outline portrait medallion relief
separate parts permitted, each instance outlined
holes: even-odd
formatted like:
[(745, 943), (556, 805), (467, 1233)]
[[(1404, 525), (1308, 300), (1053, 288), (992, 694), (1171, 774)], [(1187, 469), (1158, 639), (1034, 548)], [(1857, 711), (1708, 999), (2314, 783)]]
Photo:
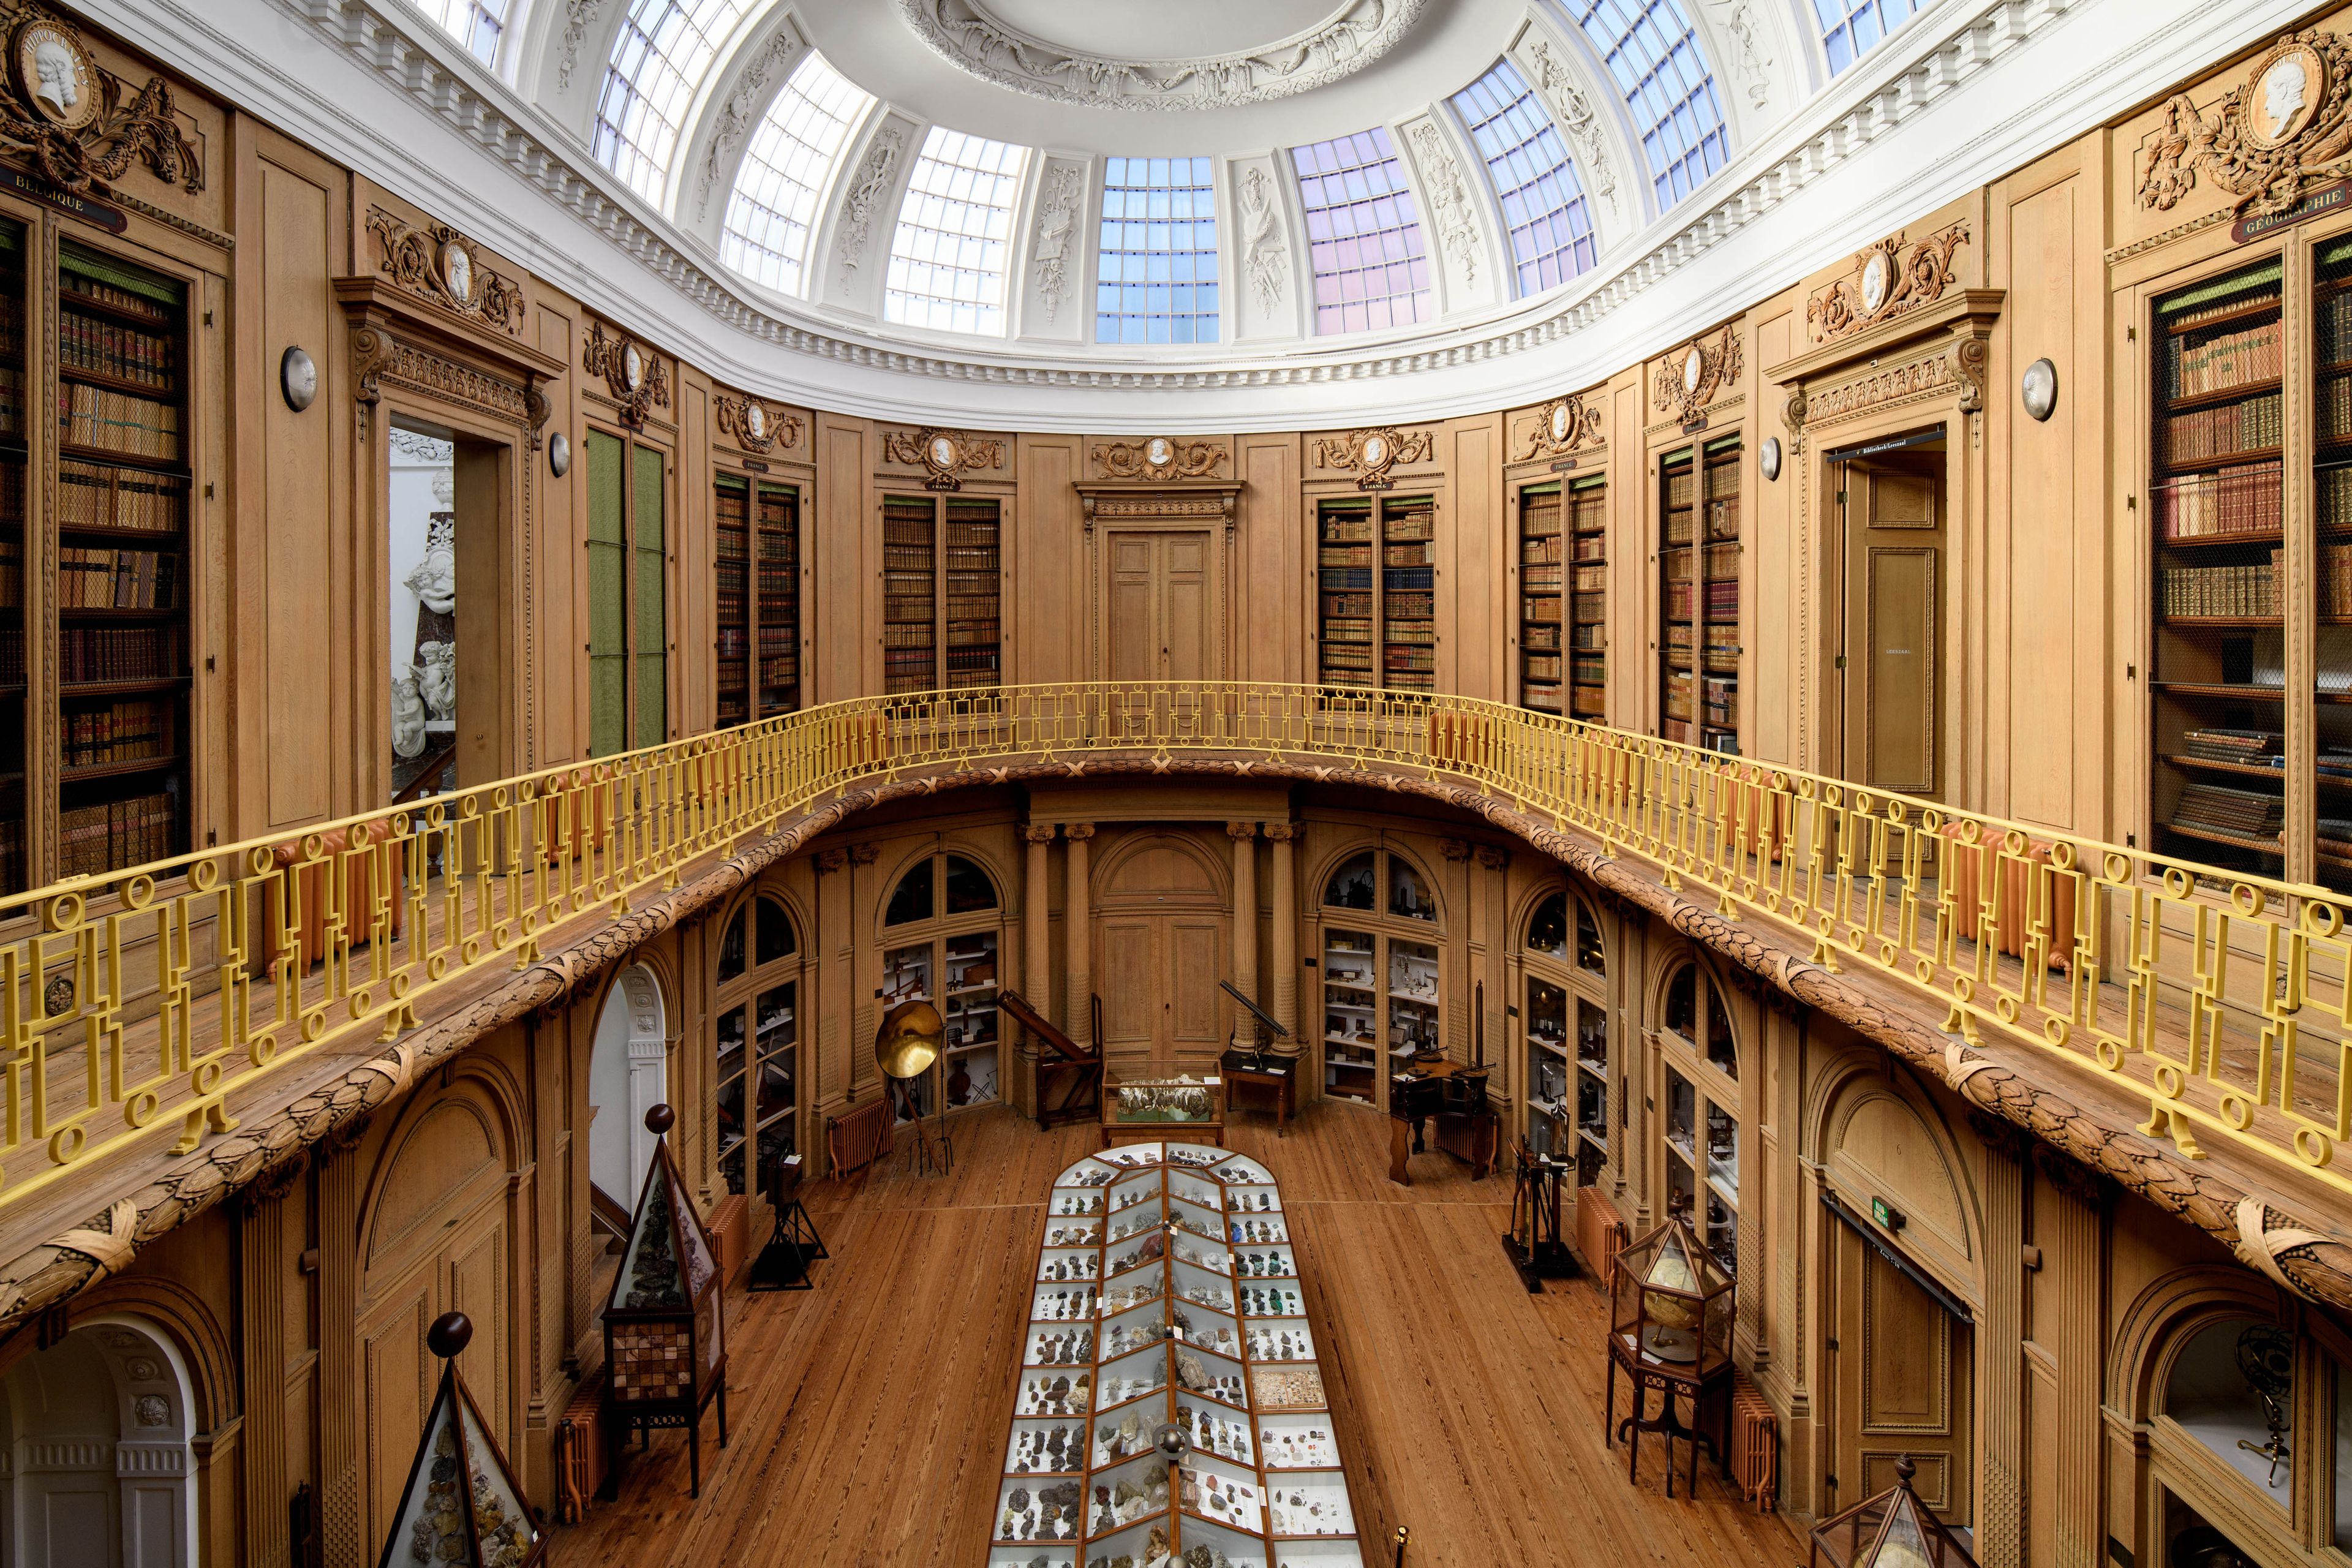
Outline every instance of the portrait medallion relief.
[(1759, 466), (1762, 476), (1769, 481), (1777, 480), (1781, 471), (1783, 449), (1779, 437), (1766, 438), (1759, 451)]
[(642, 353), (632, 342), (624, 349), (622, 363), (623, 377), (625, 386), (633, 392), (643, 385), (645, 368)]
[(36, 16), (16, 34), (11, 61), (19, 93), (31, 109), (49, 123), (62, 130), (78, 130), (90, 123), (101, 108), (95, 89), (95, 66), (80, 41), (53, 21)]
[(929, 455), (932, 465), (942, 471), (951, 469), (956, 466), (957, 453), (954, 442), (947, 436), (936, 436), (929, 444)]
[(473, 304), (475, 278), (472, 256), (463, 244), (454, 239), (443, 242), (438, 258), (442, 281), (452, 299), (461, 306), (469, 307)]
[(1568, 437), (1570, 422), (1570, 416), (1568, 405), (1564, 402), (1553, 406), (1549, 420), (1549, 433), (1551, 441), (1556, 445), (1564, 443)]
[(1689, 350), (1684, 363), (1683, 373), (1683, 384), (1685, 394), (1696, 395), (1701, 385), (1705, 373), (1704, 356), (1700, 348), (1695, 346)]
[(1864, 268), (1861, 280), (1861, 296), (1865, 314), (1874, 314), (1885, 304), (1888, 291), (1889, 269), (1886, 255), (1881, 251), (1872, 253)]
[(571, 465), (571, 445), (567, 434), (559, 430), (551, 437), (548, 447), (550, 471), (552, 476), (559, 479), (565, 477)]
[(1381, 466), (1386, 458), (1388, 448), (1385, 437), (1375, 435), (1366, 438), (1363, 447), (1363, 459), (1365, 467), (1375, 468)]
[(1173, 455), (1172, 444), (1165, 437), (1152, 437), (1146, 446), (1146, 457), (1149, 464), (1156, 468), (1164, 468), (1170, 464)]
[(767, 436), (768, 421), (764, 407), (754, 401), (747, 405), (744, 415), (745, 429), (754, 442), (763, 441)]
[(2247, 139), (2261, 147), (2273, 147), (2293, 139), (2305, 128), (2325, 98), (2325, 67), (2316, 50), (2299, 43), (2284, 47), (2262, 72), (2245, 121)]
[(289, 409), (298, 413), (306, 410), (315, 400), (319, 388), (319, 376), (315, 360), (300, 346), (289, 346), (283, 353), (280, 364), (281, 393)]

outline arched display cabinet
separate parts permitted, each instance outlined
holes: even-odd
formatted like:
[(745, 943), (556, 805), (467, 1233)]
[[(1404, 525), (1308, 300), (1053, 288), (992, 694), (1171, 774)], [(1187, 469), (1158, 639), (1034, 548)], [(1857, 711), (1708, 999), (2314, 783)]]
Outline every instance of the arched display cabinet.
[(1608, 1002), (1608, 959), (1598, 918), (1589, 901), (1561, 887), (1538, 898), (1522, 927), (1523, 1010), (1526, 1058), (1524, 1136), (1531, 1151), (1576, 1163), (1579, 1185), (1591, 1184), (1608, 1163), (1612, 1113), (1612, 1058)]
[(1421, 1049), (1443, 1048), (1442, 910), (1430, 877), (1404, 855), (1389, 848), (1366, 848), (1342, 857), (1324, 879), (1318, 908), (1318, 960), (1322, 978), (1322, 1090), (1327, 1097), (1383, 1105), (1389, 1073)]
[(776, 895), (763, 890), (741, 901), (722, 931), (715, 974), (717, 1021), (714, 1032), (717, 1160), (727, 1192), (739, 1194), (756, 1190), (763, 1171), (800, 1148), (797, 1044), (804, 979), (803, 944), (790, 911)]
[(1736, 1036), (1722, 989), (1702, 963), (1687, 958), (1670, 973), (1657, 997), (1656, 1039), (1659, 1052), (1658, 1153), (1664, 1213), (1687, 1213), (1692, 1226), (1726, 1270), (1737, 1273), (1741, 1141), (1739, 1069)]
[(947, 1038), (940, 1059), (908, 1085), (910, 1104), (923, 1116), (998, 1102), (1003, 1093), (998, 1004), (1003, 910), (996, 881), (978, 861), (966, 854), (935, 849), (903, 868), (884, 907), (880, 936), (883, 947), (879, 1005), (884, 1009), (918, 998), (932, 1002), (941, 1015)]

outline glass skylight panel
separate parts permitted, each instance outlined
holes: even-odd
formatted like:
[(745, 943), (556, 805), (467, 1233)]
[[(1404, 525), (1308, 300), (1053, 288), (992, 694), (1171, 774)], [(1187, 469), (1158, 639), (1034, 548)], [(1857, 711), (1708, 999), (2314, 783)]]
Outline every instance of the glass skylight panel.
[(634, 0), (615, 38), (601, 92), (592, 139), (592, 155), (649, 201), (660, 205), (666, 195), (668, 170), (686, 113), (720, 45), (744, 15), (740, 0)]
[(736, 177), (721, 232), (721, 257), (730, 266), (769, 287), (791, 293), (801, 293), (803, 271), (821, 196), (848, 134), (875, 100), (840, 76), (814, 51), (806, 54), (770, 105), (752, 134)]
[(1433, 316), (1427, 263), (1416, 205), (1384, 127), (1290, 150), (1307, 222), (1310, 258), (1315, 279), (1316, 331), (1321, 335), (1414, 324)]
[(1012, 215), (1029, 150), (934, 126), (915, 165), (894, 236), (885, 292), (886, 321), (949, 331), (1002, 335), (1005, 330), (1004, 293)]
[(1566, 144), (1549, 114), (1511, 63), (1506, 59), (1451, 100), (1485, 163), (1508, 232), (1520, 295), (1542, 292), (1591, 267), (1597, 256), (1588, 205)]
[(1211, 158), (1110, 158), (1106, 167), (1097, 269), (1097, 340), (1100, 343), (1149, 344), (1213, 342), (1218, 342), (1217, 238)]
[(1928, 0), (1813, 0), (1832, 75), (1842, 71), (1924, 7)]
[(1709, 68), (1679, 0), (1559, 0), (1604, 60), (1640, 129), (1661, 211), (1671, 206), (1728, 160), (1727, 133)]
[(510, 0), (411, 0), (417, 9), (438, 25), (485, 65), (494, 65), (499, 43), (508, 18)]

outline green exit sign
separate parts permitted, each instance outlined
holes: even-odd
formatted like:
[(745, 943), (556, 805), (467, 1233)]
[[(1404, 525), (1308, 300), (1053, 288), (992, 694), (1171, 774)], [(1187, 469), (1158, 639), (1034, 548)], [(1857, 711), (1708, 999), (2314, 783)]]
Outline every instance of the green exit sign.
[(1874, 1197), (1871, 1202), (1872, 1219), (1881, 1227), (1890, 1231), (1899, 1230), (1905, 1223), (1904, 1216), (1900, 1212), (1894, 1209), (1882, 1198)]

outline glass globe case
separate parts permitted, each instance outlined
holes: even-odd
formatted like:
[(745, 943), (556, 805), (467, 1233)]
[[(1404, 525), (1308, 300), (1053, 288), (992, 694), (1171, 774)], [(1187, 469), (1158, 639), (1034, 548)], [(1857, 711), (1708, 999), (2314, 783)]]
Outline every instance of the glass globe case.
[(1911, 1484), (1916, 1467), (1907, 1456), (1897, 1461), (1895, 1485), (1823, 1521), (1810, 1533), (1810, 1568), (1977, 1568), (1974, 1557), (1918, 1498)]
[(991, 1568), (1103, 1568), (1165, 1563), (1175, 1568), (1361, 1568), (1364, 1562), (1282, 1196), (1264, 1164), (1203, 1143), (1171, 1142), (1115, 1146), (1068, 1166), (1055, 1180), (1048, 1202), (986, 1561)]
[(1663, 1371), (1681, 1373), (1696, 1383), (1729, 1365), (1735, 1287), (1733, 1279), (1699, 1241), (1686, 1221), (1677, 1216), (1626, 1247), (1618, 1256), (1613, 1277), (1612, 1335), (1637, 1361), (1655, 1363)]

